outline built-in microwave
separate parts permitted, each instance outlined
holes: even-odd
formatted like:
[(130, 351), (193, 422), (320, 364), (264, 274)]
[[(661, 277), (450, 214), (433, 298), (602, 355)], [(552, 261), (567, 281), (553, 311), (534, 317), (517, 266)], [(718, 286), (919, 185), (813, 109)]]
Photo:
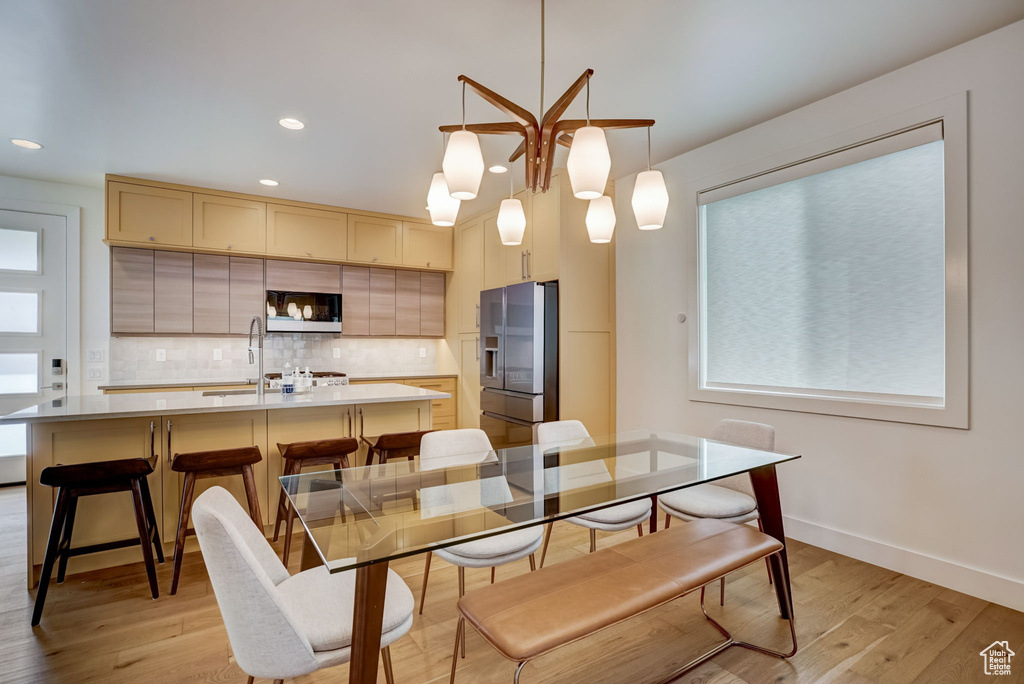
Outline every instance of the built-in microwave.
[(316, 293), (267, 290), (266, 309), (267, 332), (325, 332), (342, 333), (341, 295), (336, 293)]

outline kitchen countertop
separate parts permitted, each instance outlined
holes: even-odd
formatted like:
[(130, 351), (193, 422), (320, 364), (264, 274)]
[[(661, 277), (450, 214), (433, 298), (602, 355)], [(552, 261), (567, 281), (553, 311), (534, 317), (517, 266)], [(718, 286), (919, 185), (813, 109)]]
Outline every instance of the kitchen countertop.
[[(255, 378), (212, 379), (205, 378), (195, 380), (181, 379), (164, 382), (141, 382), (135, 381), (115, 382), (99, 386), (100, 390), (165, 388), (198, 387), (256, 384)], [(347, 374), (350, 380), (363, 382), (375, 380), (388, 381), (395, 379), (419, 379), (452, 378), (458, 375), (453, 373), (414, 374), (404, 373), (391, 373), (389, 374), (373, 374), (369, 375)]]
[(381, 383), (370, 385), (338, 386), (315, 388), (310, 393), (285, 395), (271, 390), (261, 397), (255, 394), (203, 396), (202, 391), (75, 396), (36, 405), (0, 418), (0, 423), (30, 423), (175, 415), (253, 410), (273, 410), (359, 404), (417, 401), (450, 398), (449, 394), (392, 383)]

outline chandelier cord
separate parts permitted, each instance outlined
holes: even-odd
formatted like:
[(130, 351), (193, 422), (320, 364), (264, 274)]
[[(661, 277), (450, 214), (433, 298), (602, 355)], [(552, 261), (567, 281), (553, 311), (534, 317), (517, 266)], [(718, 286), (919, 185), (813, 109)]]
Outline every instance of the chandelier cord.
[(586, 96), (586, 118), (587, 126), (591, 125), (590, 124), (590, 108), (589, 110), (590, 102), (590, 77), (589, 72), (587, 76), (586, 87), (587, 91)]
[(513, 190), (514, 162), (511, 162), (509, 170), (510, 186), (510, 193), (509, 198), (512, 199), (513, 197)]
[(651, 126), (647, 126), (647, 152), (648, 170), (651, 170)]
[(545, 76), (545, 0), (541, 0), (541, 58), (540, 63), (540, 105), (539, 112), (542, 117), (544, 113), (544, 98)]
[(466, 84), (463, 80), (462, 87), (462, 129), (466, 131), (466, 109), (465, 98), (466, 88)]

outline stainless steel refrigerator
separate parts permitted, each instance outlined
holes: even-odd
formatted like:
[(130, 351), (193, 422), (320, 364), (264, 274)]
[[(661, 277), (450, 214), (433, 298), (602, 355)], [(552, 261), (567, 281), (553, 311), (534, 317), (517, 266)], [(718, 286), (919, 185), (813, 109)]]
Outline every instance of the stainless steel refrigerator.
[(558, 420), (558, 283), (554, 281), (546, 283), (526, 282), (481, 292), (480, 376), (481, 380), (481, 428), (485, 430), (495, 448), (532, 444), (535, 440), (535, 424)]

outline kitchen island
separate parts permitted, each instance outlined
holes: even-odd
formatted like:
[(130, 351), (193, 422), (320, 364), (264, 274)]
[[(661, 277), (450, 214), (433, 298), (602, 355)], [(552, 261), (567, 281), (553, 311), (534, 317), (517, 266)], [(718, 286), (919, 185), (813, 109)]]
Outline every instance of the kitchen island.
[[(305, 394), (283, 395), (277, 392), (240, 394), (229, 391), (167, 392), (66, 397), (34, 406), (0, 418), (0, 422), (28, 423), (27, 494), (28, 586), (35, 586), (45, 549), (54, 502), (55, 490), (39, 484), (39, 474), (46, 466), (157, 456), (157, 465), (149, 483), (162, 541), (168, 553), (173, 545), (184, 476), (169, 469), (170, 458), (177, 453), (258, 445), (264, 458), (255, 468), (256, 486), (265, 528), (272, 528), (283, 465), (278, 444), (341, 437), (373, 437), (384, 433), (425, 430), (431, 427), (431, 402), (449, 397), (446, 393), (391, 383), (316, 388)], [(138, 536), (130, 494), (122, 492), (82, 499), (77, 510), (73, 546), (104, 543)], [(137, 546), (70, 558), (69, 573), (141, 561), (141, 554)], [(244, 490), (239, 476), (199, 480), (195, 495), (212, 486), (224, 486), (244, 505)], [(366, 450), (363, 446), (352, 465), (364, 462)], [(189, 548), (197, 548), (191, 538)]]

